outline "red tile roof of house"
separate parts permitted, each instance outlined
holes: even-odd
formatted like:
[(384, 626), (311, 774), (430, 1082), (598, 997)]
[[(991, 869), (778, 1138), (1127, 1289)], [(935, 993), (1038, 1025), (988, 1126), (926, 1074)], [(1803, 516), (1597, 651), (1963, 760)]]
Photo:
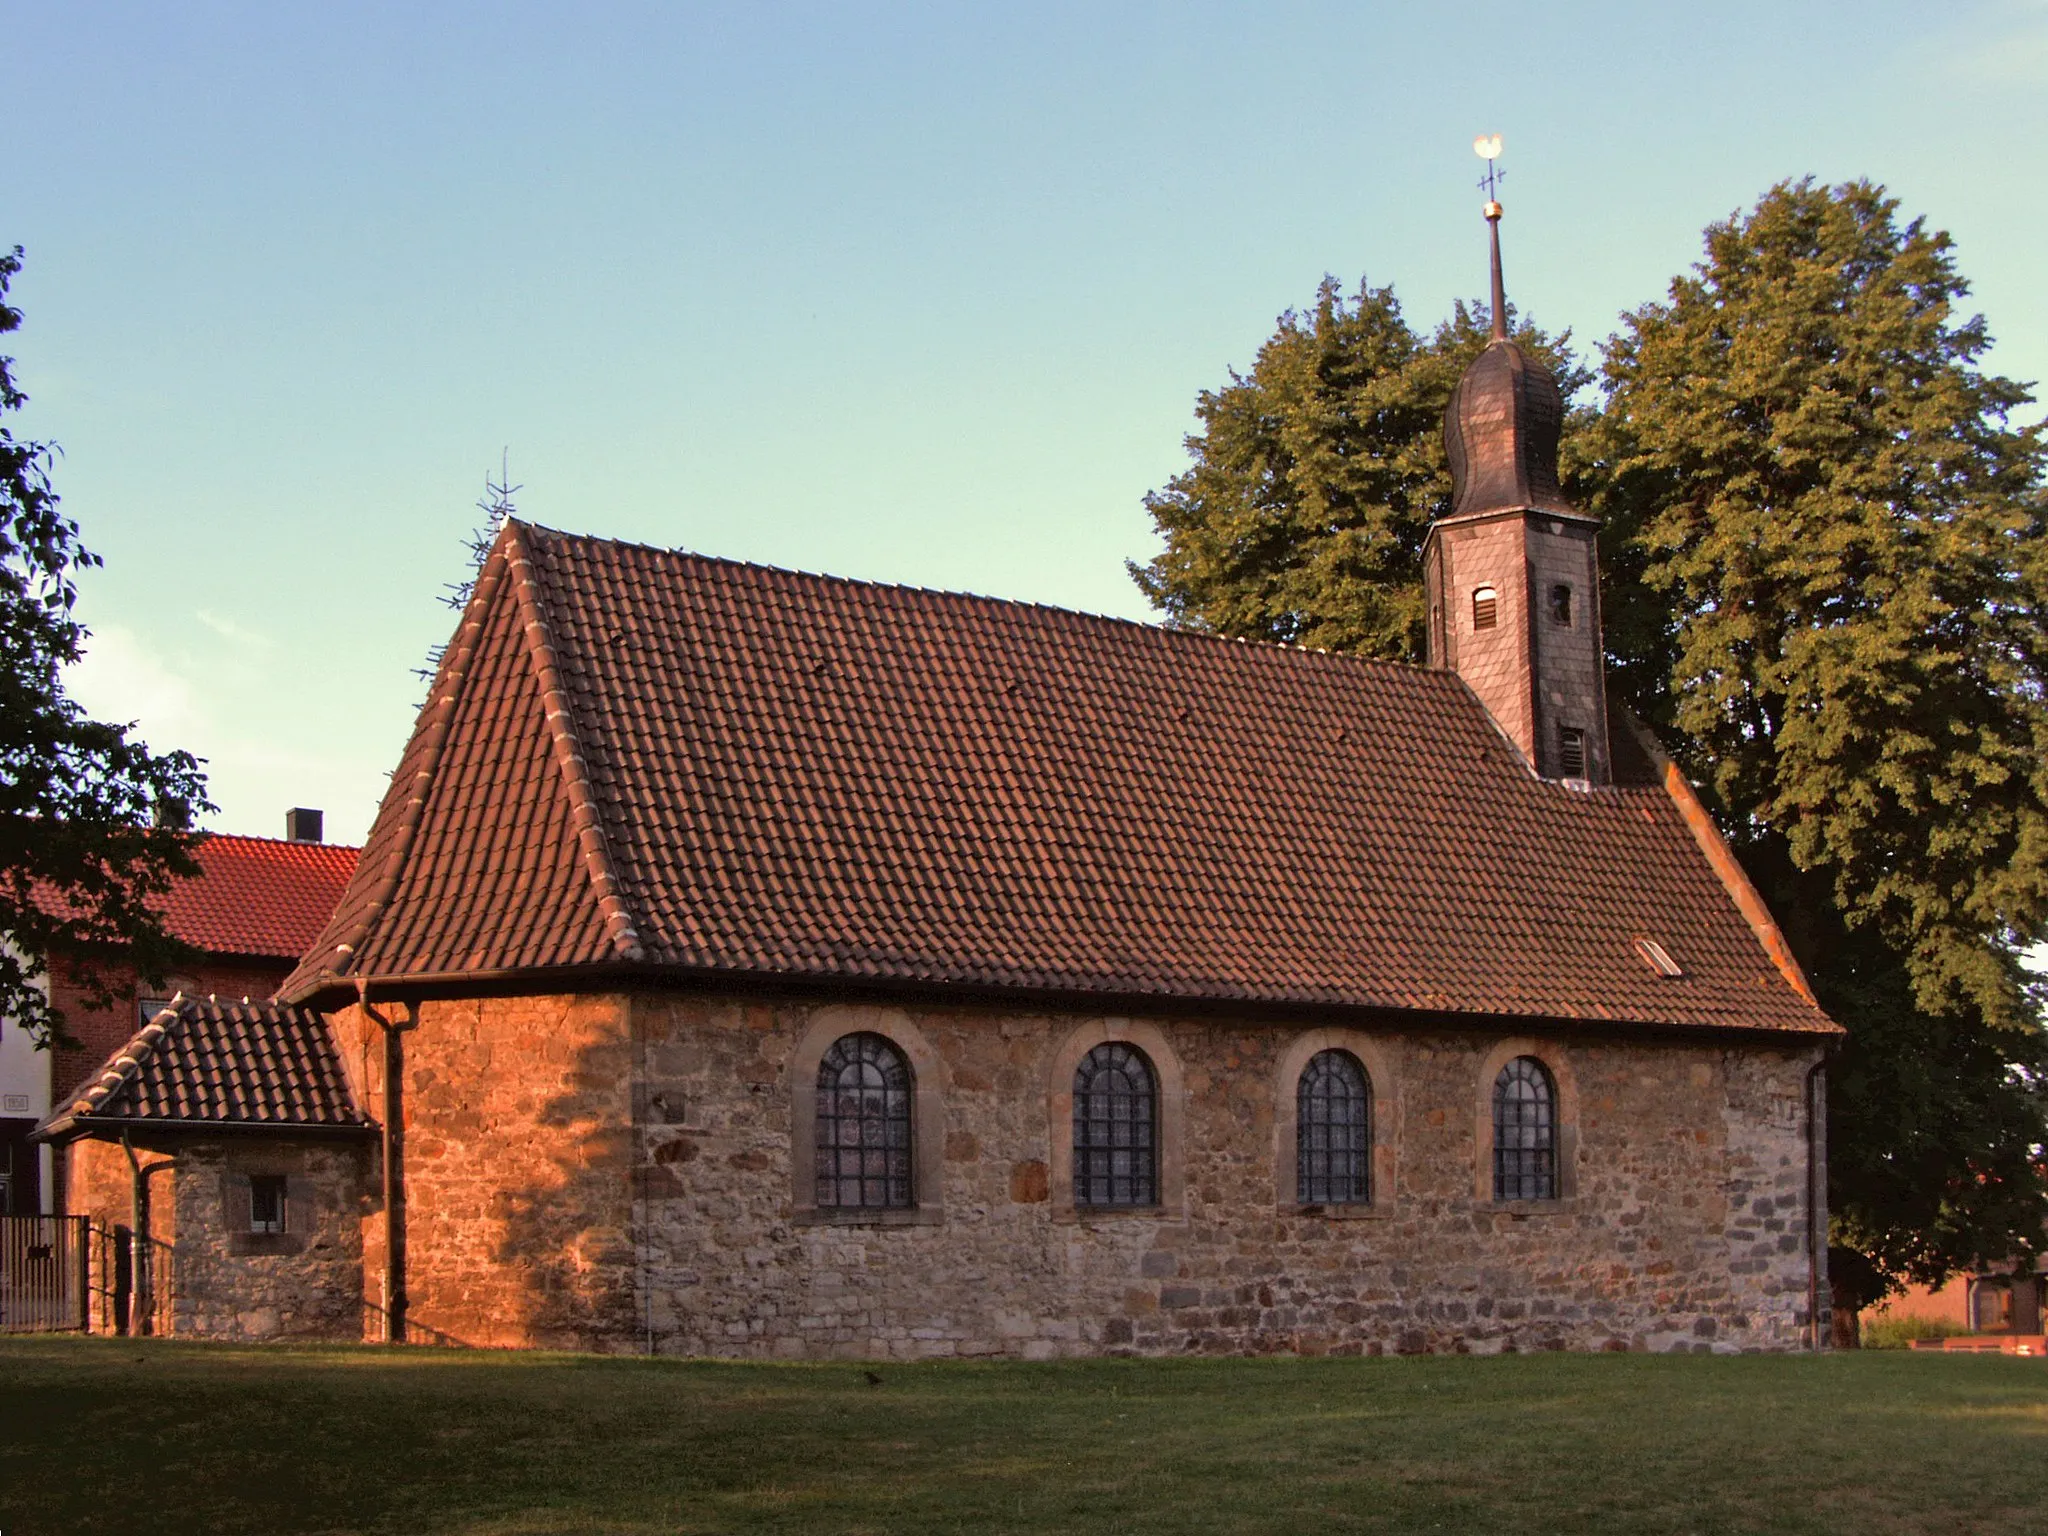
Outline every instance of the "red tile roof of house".
[(204, 1130), (251, 1129), (366, 1132), (372, 1124), (354, 1100), (329, 1029), (320, 1015), (271, 1003), (234, 1003), (180, 996), (159, 1013), (58, 1104), (37, 1129), (38, 1137), (53, 1139), (132, 1128)]
[(317, 939), (354, 873), (359, 849), (340, 845), (286, 841), (212, 833), (193, 850), (202, 874), (176, 884), (164, 901), (168, 927), (179, 939), (210, 953), (297, 958)]
[[(280, 996), (340, 1002), (362, 977), (395, 990), (438, 982), (547, 985), (634, 974), (1045, 995), (1822, 1032), (1833, 1027), (1773, 960), (1671, 796), (1653, 781), (1585, 791), (1534, 778), (1463, 682), (1450, 673), (1273, 645), (1247, 644), (1019, 603), (807, 575), (510, 524), (492, 551), (343, 902)], [(1662, 944), (1684, 972), (1664, 979), (1637, 948), (1639, 938)]]

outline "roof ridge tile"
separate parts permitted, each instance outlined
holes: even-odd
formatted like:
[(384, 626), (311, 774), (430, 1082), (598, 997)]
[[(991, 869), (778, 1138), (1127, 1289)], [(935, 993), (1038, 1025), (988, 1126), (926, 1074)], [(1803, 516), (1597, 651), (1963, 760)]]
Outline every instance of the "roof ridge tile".
[(530, 652), (537, 670), (556, 762), (565, 780), (585, 867), (615, 951), (622, 960), (639, 961), (646, 955), (614, 869), (598, 808), (592, 789), (569, 694), (564, 688), (539, 582), (516, 520), (506, 520), (508, 562)]

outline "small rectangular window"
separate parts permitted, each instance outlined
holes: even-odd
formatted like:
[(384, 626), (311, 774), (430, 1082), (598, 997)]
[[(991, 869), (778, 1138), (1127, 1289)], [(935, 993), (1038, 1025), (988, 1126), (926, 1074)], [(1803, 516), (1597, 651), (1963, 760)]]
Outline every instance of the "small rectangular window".
[(136, 1027), (146, 1026), (160, 1013), (170, 1006), (170, 999), (159, 997), (140, 997), (137, 1003), (138, 1018)]
[(1577, 779), (1585, 777), (1585, 733), (1582, 728), (1562, 726), (1560, 730), (1559, 752), (1561, 777)]
[(1475, 589), (1472, 597), (1473, 611), (1473, 626), (1475, 630), (1491, 629), (1497, 624), (1497, 591), (1488, 585)]
[(1568, 627), (1573, 623), (1572, 606), (1573, 595), (1571, 586), (1564, 584), (1557, 584), (1552, 587), (1550, 593), (1551, 616), (1554, 622), (1559, 625)]
[(250, 1177), (250, 1232), (258, 1234), (282, 1234), (285, 1230), (287, 1204), (286, 1195), (287, 1180), (282, 1176), (258, 1176)]

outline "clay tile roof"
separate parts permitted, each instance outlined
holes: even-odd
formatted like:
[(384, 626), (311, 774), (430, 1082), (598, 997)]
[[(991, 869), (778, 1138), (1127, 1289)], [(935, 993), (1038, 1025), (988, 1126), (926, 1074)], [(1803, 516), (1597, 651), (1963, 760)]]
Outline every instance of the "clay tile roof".
[(166, 923), (173, 933), (194, 947), (213, 953), (297, 958), (317, 938), (353, 874), (359, 850), (341, 845), (295, 842), (212, 833), (193, 850), (202, 874), (177, 883), (165, 899)]
[[(510, 972), (543, 987), (575, 970), (904, 987), (1831, 1032), (1834, 1028), (1769, 955), (1674, 800), (1656, 781), (1584, 791), (1534, 779), (1465, 684), (1444, 672), (1272, 645), (1253, 645), (1013, 602), (828, 578), (511, 525), (493, 549), (342, 903), (279, 996), (340, 1002), (362, 977), (397, 985)], [(1660, 976), (1636, 940), (1661, 945), (1683, 974)]]
[(272, 1003), (228, 1002), (180, 995), (58, 1103), (34, 1134), (52, 1140), (125, 1129), (176, 1130), (268, 1129), (325, 1132), (364, 1132), (371, 1123), (356, 1104), (326, 1022), (313, 1012)]

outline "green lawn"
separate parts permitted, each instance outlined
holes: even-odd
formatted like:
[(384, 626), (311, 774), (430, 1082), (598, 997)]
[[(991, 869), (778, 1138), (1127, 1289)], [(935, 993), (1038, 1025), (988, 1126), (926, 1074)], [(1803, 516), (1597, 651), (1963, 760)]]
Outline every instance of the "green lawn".
[(494, 1353), (265, 1348), (48, 1338), (0, 1340), (0, 1529), (7, 1536), (150, 1532), (289, 1533), (1219, 1531), (2040, 1532), (2048, 1528), (2048, 1366), (2038, 1361), (1870, 1353), (1822, 1358), (1587, 1356), (880, 1365), (873, 1385), (860, 1365), (737, 1365)]

